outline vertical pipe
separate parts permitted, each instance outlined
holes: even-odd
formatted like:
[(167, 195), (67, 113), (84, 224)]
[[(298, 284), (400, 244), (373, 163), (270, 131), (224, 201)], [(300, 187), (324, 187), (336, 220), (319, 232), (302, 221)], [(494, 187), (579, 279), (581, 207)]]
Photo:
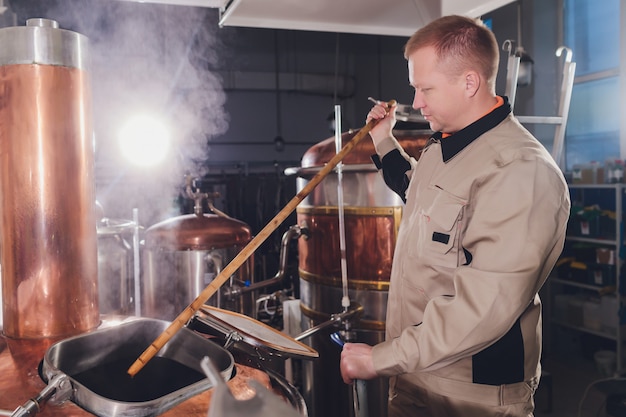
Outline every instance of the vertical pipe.
[[(339, 162), (336, 167), (337, 177), (337, 200), (339, 224), (340, 252), (340, 259), (342, 286), (343, 291), (342, 304), (343, 310), (346, 311), (350, 306), (350, 302), (348, 288), (347, 266), (346, 245), (344, 211), (343, 179), (343, 163)], [(336, 153), (340, 152), (342, 148), (341, 119), (341, 106), (335, 104), (335, 143)]]
[(26, 26), (0, 29), (0, 111), (0, 225), (3, 307), (3, 331), (7, 337), (31, 339), (74, 335), (93, 329), (99, 324), (97, 277), (97, 233), (96, 229), (93, 140), (89, 78), (87, 71), (87, 39), (80, 34), (60, 29), (55, 21), (43, 19), (30, 19)]
[(140, 267), (140, 258), (139, 223), (138, 208), (133, 208), (133, 220), (134, 224), (133, 241), (133, 258), (134, 294), (135, 316), (141, 316), (141, 306)]

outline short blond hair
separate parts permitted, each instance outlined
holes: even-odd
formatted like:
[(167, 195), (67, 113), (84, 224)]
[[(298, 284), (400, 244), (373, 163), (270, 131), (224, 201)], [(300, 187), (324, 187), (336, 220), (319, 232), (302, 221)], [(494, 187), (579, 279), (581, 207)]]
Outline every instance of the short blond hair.
[(495, 80), (497, 75), (499, 62), (499, 48), (494, 34), (481, 20), (457, 15), (452, 15), (439, 18), (415, 32), (407, 42), (404, 49), (404, 55), (406, 59), (416, 50), (431, 46), (435, 48), (440, 63), (452, 74), (457, 75), (468, 69), (476, 70), (486, 79), (490, 86), (495, 86)]

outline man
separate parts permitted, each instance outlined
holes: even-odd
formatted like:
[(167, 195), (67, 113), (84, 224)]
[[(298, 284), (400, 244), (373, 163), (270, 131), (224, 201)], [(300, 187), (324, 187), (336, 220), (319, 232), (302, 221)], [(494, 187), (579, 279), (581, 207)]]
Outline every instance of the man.
[(376, 148), (375, 162), (382, 170), (386, 183), (403, 198), (406, 204), (395, 250), (388, 301), (385, 342), (372, 347), (365, 344), (345, 344), (340, 366), (344, 382), (389, 375), (389, 416), (533, 416), (534, 406), (533, 395), (540, 377), (541, 336), (541, 306), (538, 293), (562, 250), (570, 205), (568, 189), (561, 172), (544, 147), (514, 118), (506, 98), (495, 95), (495, 82), (499, 59), (498, 45), (492, 32), (480, 21), (460, 16), (445, 16), (417, 31), (406, 44), (405, 57), (408, 61), (409, 82), (415, 91), (413, 107), (421, 112), (435, 133), (417, 161), (407, 156), (392, 135), (395, 108), (380, 104), (373, 107), (366, 119), (380, 121), (370, 133)]

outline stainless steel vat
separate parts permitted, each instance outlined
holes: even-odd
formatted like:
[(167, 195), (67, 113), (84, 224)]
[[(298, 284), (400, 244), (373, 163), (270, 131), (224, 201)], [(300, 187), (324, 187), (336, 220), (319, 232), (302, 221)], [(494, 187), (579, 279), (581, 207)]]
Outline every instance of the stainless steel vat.
[(169, 323), (164, 321), (144, 318), (136, 318), (126, 322), (60, 341), (51, 346), (44, 355), (41, 373), (48, 385), (37, 397), (40, 401), (31, 400), (16, 410), (14, 416), (31, 416), (40, 411), (46, 401), (56, 404), (69, 400), (99, 417), (137, 417), (158, 415), (212, 386), (204, 376), (200, 364), (201, 358), (208, 356), (219, 370), (223, 378), (227, 380), (233, 376), (234, 359), (230, 353), (216, 344), (186, 328), (180, 329), (143, 371), (133, 378), (125, 372), (128, 367), (152, 341), (168, 327)]
[(314, 349), (269, 326), (250, 317), (234, 312), (207, 306), (196, 313), (193, 319), (189, 324), (189, 328), (210, 336), (214, 341), (222, 343), (234, 356), (238, 363), (243, 363), (262, 370), (267, 373), (283, 398), (302, 416), (308, 416), (308, 407), (301, 393), (283, 377), (280, 371), (283, 360), (287, 358), (295, 358), (307, 360), (317, 360), (319, 355)]
[[(41, 339), (12, 339), (0, 336), (0, 409), (17, 411), (14, 417), (32, 416), (37, 413), (54, 417), (122, 416), (161, 415), (165, 417), (205, 417), (217, 393), (212, 389), (206, 390), (206, 381), (187, 380), (184, 384), (170, 373), (171, 366), (160, 366), (165, 362), (175, 361), (191, 369), (183, 375), (195, 377), (199, 364), (204, 357), (209, 356), (226, 378), (232, 376), (227, 383), (233, 395), (239, 400), (247, 400), (254, 396), (252, 382), (258, 382), (306, 417), (306, 404), (296, 388), (275, 372), (260, 369), (254, 363), (260, 360), (257, 354), (236, 354), (239, 358), (232, 367), (232, 359), (221, 346), (226, 339), (220, 337), (222, 327), (212, 329), (213, 324), (205, 321), (197, 328), (195, 318), (175, 335), (158, 354), (165, 359), (155, 363), (164, 374), (155, 374), (146, 367), (135, 376), (150, 380), (148, 389), (141, 389), (139, 395), (119, 384), (110, 383), (115, 379), (126, 378), (128, 365), (169, 326), (168, 322), (146, 318), (115, 316), (103, 316), (101, 326), (95, 331), (61, 340)], [(85, 379), (85, 372), (99, 378)], [(159, 381), (166, 380), (161, 388)], [(151, 374), (143, 374), (147, 369)], [(121, 369), (121, 373), (113, 372)]]
[[(182, 312), (241, 250), (251, 239), (251, 232), (249, 227), (241, 221), (220, 215), (199, 213), (175, 217), (154, 225), (145, 231), (145, 246), (143, 252), (141, 285), (142, 289), (142, 316), (172, 320)], [(245, 294), (231, 302), (221, 299), (219, 292), (208, 300), (207, 304), (250, 314), (253, 306), (253, 293)], [(253, 283), (253, 258), (251, 257), (236, 271), (230, 282), (243, 286)]]

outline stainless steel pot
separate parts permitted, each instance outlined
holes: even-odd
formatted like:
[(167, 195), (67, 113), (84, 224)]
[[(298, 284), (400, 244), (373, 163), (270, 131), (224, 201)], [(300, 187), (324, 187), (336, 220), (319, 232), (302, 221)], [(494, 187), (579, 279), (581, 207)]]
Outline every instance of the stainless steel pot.
[(204, 334), (210, 335), (216, 342), (220, 343), (233, 354), (236, 359), (237, 363), (244, 363), (249, 366), (260, 369), (268, 375), (275, 389), (293, 408), (300, 415), (305, 417), (309, 415), (307, 404), (304, 398), (297, 388), (290, 383), (283, 377), (284, 359), (291, 358), (307, 360), (318, 360), (319, 353), (310, 347), (267, 325), (250, 317), (234, 312), (205, 305), (194, 317), (188, 325), (189, 328)]
[[(125, 372), (130, 365), (152, 341), (168, 327), (168, 322), (154, 319), (136, 318), (120, 324), (64, 340), (53, 345), (45, 352), (41, 373), (48, 385), (37, 398), (52, 404), (70, 400), (90, 412), (101, 417), (137, 417), (158, 415), (212, 386), (203, 373), (200, 363), (203, 357), (209, 356), (226, 381), (232, 377), (234, 362), (233, 356), (220, 346), (186, 328), (181, 329), (159, 352), (157, 356), (133, 379)], [(33, 415), (43, 405), (32, 400), (16, 410), (13, 417)]]
[[(175, 217), (152, 226), (146, 230), (142, 264), (142, 315), (171, 321), (192, 302), (202, 291), (241, 250), (251, 239), (251, 232), (249, 226), (238, 220), (220, 215), (199, 213)], [(252, 293), (243, 296), (230, 304), (222, 302), (219, 292), (207, 301), (208, 304), (250, 314), (253, 306)], [(254, 281), (252, 256), (231, 278), (231, 283), (243, 286), (248, 285)]]

